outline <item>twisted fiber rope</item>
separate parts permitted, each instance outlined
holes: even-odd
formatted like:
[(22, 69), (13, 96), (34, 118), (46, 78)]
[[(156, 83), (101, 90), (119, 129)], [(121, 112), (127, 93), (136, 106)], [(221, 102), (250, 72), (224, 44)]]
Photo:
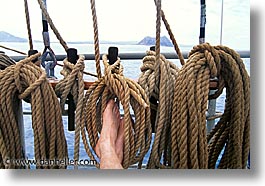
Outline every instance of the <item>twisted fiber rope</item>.
[(33, 44), (31, 30), (30, 23), (30, 19), (28, 7), (28, 3), (27, 0), (24, 0), (24, 4), (25, 10), (26, 19), (27, 27), (28, 35), (30, 50), (34, 49), (33, 48)]
[(223, 78), (226, 90), (226, 95), (225, 110), (223, 115), (219, 121), (216, 126), (212, 131), (207, 137), (209, 144), (209, 168), (215, 168), (216, 162), (220, 153), (224, 148), (224, 153), (222, 156), (221, 161), (218, 168), (245, 169), (246, 167), (249, 152), (250, 148), (250, 79), (242, 60), (239, 55), (239, 54), (232, 50), (227, 47), (222, 46), (218, 46), (214, 48), (219, 52), (221, 58), (224, 63), (222, 65), (221, 73), (226, 74), (222, 76)]
[(0, 70), (3, 70), (9, 66), (16, 64), (14, 60), (8, 56), (4, 54), (1, 54), (0, 52)]
[[(155, 81), (155, 64), (157, 63), (156, 58), (156, 54), (152, 51), (148, 51), (146, 56), (144, 57), (143, 62), (141, 69), (142, 72), (139, 78), (138, 82), (145, 91), (149, 98), (153, 96), (157, 100), (159, 100), (159, 104), (157, 110), (155, 125), (156, 130), (155, 137), (150, 157), (148, 163), (148, 168), (156, 168), (154, 167), (166, 168), (171, 163), (167, 161), (170, 160), (168, 152), (169, 152), (171, 147), (167, 145), (171, 141), (166, 137), (170, 136), (171, 115), (173, 98), (174, 92), (174, 84), (179, 70), (173, 63), (169, 61), (162, 55), (160, 55), (160, 59), (158, 62), (160, 65), (161, 70), (158, 77), (160, 81)], [(159, 163), (163, 156), (165, 163)]]
[[(170, 165), (170, 148), (169, 144), (171, 139), (169, 138), (170, 134), (171, 112), (174, 90), (174, 83), (177, 75), (178, 69), (174, 64), (165, 59), (164, 55), (160, 55), (160, 42), (161, 12), (161, 1), (156, 1), (157, 12), (156, 29), (156, 52), (148, 51), (146, 56), (143, 60), (143, 65), (141, 68), (142, 73), (139, 78), (138, 82), (142, 86), (146, 93), (149, 98), (154, 97), (159, 103), (156, 113), (155, 128), (156, 132), (154, 141), (148, 163), (147, 167), (150, 168), (168, 168)], [(161, 164), (161, 159), (163, 161)]]
[(158, 79), (160, 72), (160, 65), (159, 61), (160, 59), (160, 41), (161, 25), (161, 0), (157, 0), (156, 3), (156, 43), (155, 47), (156, 61), (158, 63), (155, 63), (155, 80), (158, 81), (159, 81), (159, 77)]
[[(141, 168), (141, 163), (150, 146), (151, 138), (151, 127), (150, 118), (149, 101), (143, 89), (138, 84), (131, 80), (124, 77), (123, 74), (123, 68), (120, 63), (120, 58), (113, 65), (109, 65), (107, 61), (107, 56), (103, 54), (103, 63), (105, 67), (104, 76), (94, 82), (86, 93), (84, 103), (84, 113), (82, 116), (82, 121), (81, 132), (84, 145), (87, 153), (91, 159), (96, 160), (94, 150), (97, 143), (102, 126), (102, 114), (109, 99), (116, 98), (120, 101), (124, 111), (124, 123), (125, 127), (124, 144), (124, 158), (122, 164), (124, 168), (128, 168), (131, 165), (139, 162), (139, 168)], [(133, 122), (131, 117), (130, 108), (135, 114), (135, 121)]]
[[(175, 38), (173, 33), (167, 20), (165, 16), (165, 14), (163, 10), (161, 8), (161, 16), (165, 26), (167, 30), (173, 45), (176, 52), (179, 57), (180, 62), (183, 66), (185, 63), (185, 61), (183, 56), (180, 50)], [(157, 6), (157, 1), (155, 0), (154, 1)]]
[[(218, 157), (222, 149), (225, 147), (225, 155), (223, 156), (221, 164), (228, 168), (244, 168), (249, 150), (249, 77), (247, 74), (242, 61), (237, 53), (231, 49), (221, 46), (213, 47), (206, 43), (194, 47), (190, 53), (187, 61), (180, 71), (176, 81), (175, 90), (172, 119), (171, 133), (172, 159), (172, 168), (214, 168)], [(210, 134), (206, 137), (206, 119), (207, 103), (209, 91), (209, 80), (216, 77), (221, 80), (221, 84), (220, 89), (226, 87), (227, 91), (227, 98), (225, 107), (225, 111), (219, 122)], [(218, 90), (214, 97), (218, 97), (222, 91)]]
[(57, 38), (65, 50), (66, 51), (67, 51), (68, 47), (66, 43), (63, 39), (59, 32), (55, 26), (51, 18), (48, 13), (42, 0), (38, 0), (38, 2), (42, 11), (43, 14), (50, 26)]
[(102, 74), (101, 76), (100, 58), (99, 44), (98, 29), (97, 17), (96, 13), (95, 0), (90, 0), (91, 6), (92, 15), (93, 19), (94, 36), (94, 43), (95, 53), (96, 69), (98, 77), (99, 78), (101, 78)]
[(60, 101), (61, 108), (63, 111), (65, 102), (69, 93), (73, 95), (74, 100), (76, 107), (75, 124), (76, 122), (75, 133), (75, 140), (74, 155), (74, 159), (79, 160), (80, 137), (80, 130), (82, 114), (83, 110), (84, 88), (83, 71), (85, 67), (84, 63), (85, 57), (82, 55), (80, 55), (78, 60), (76, 64), (75, 65), (71, 63), (67, 60), (67, 57), (64, 61), (64, 64), (63, 69), (60, 73), (65, 77), (56, 85), (55, 90), (56, 94), (61, 98)]
[[(9, 66), (5, 70), (0, 72), (0, 90), (1, 94), (0, 99), (0, 132), (1, 130), (0, 140), (1, 152), (0, 150), (1, 161), (8, 159), (24, 159), (23, 148), (22, 150), (20, 131), (16, 118), (14, 110), (15, 110), (13, 103), (15, 99), (24, 99), (30, 97), (32, 113), (32, 124), (34, 135), (34, 154), (37, 161), (49, 159), (50, 160), (64, 160), (68, 157), (67, 152), (67, 146), (64, 134), (60, 108), (57, 98), (52, 88), (47, 81), (45, 72), (31, 62), (35, 58), (40, 56), (40, 53), (38, 53), (18, 62), (16, 65)], [(37, 168), (65, 168), (65, 166), (57, 166), (53, 165), (49, 166), (45, 166), (37, 165)], [(0, 168), (21, 168), (21, 166), (10, 164)], [(0, 164), (3, 165), (3, 161)]]

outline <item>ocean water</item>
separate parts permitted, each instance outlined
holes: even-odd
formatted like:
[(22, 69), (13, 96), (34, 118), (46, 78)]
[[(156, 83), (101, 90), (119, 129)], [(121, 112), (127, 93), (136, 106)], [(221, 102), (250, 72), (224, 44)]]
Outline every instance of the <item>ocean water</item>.
[[(34, 159), (34, 146), (33, 133), (31, 123), (31, 115), (23, 115), (24, 123), (24, 131), (26, 150), (26, 155), (28, 159)], [(124, 68), (124, 76), (134, 79), (138, 79), (140, 72), (140, 67), (142, 64), (142, 60), (122, 60), (121, 63)], [(67, 129), (67, 116), (62, 116), (68, 148), (69, 159), (73, 159), (74, 145), (74, 132), (69, 132)], [(136, 52), (144, 52), (148, 50), (150, 46), (136, 45), (114, 45), (115, 46), (119, 48), (119, 53)], [(74, 44), (68, 47), (73, 47), (78, 49), (79, 54), (83, 54), (94, 53), (94, 49), (92, 44)], [(28, 48), (27, 43), (0, 43), (0, 44), (20, 51), (27, 52)], [(223, 112), (224, 108), (225, 96), (224, 92), (217, 100), (216, 107), (216, 112)], [(95, 61), (85, 61), (85, 71), (96, 74)], [(52, 43), (51, 45), (56, 54), (65, 54), (64, 50), (59, 43)], [(80, 142), (80, 159), (86, 160), (90, 159), (85, 151), (84, 146), (81, 139)], [(63, 68), (57, 65), (55, 69), (55, 76), (59, 79), (63, 78), (60, 72)], [(100, 47), (100, 53), (107, 53), (108, 47), (113, 45), (101, 44)], [(250, 75), (250, 58), (245, 58), (243, 60), (247, 70)], [(161, 47), (161, 53), (166, 52), (175, 52), (172, 47)], [(30, 112), (31, 108), (30, 104), (23, 102), (23, 111)], [(37, 43), (33, 46), (39, 51), (42, 51), (43, 48), (42, 43)], [(192, 46), (187, 46), (183, 47), (179, 46), (182, 51), (190, 51), (192, 48)], [(84, 75), (84, 80), (92, 81), (96, 79), (90, 76)], [(14, 56), (20, 55), (10, 51), (5, 51), (7, 55)], [(179, 60), (170, 60), (173, 62), (179, 67), (181, 67)], [(147, 163), (148, 153), (144, 160), (144, 163)], [(101, 64), (102, 73), (103, 71), (103, 64)], [(70, 166), (67, 168), (71, 169), (74, 168)], [(87, 168), (91, 169), (91, 167), (82, 167)]]

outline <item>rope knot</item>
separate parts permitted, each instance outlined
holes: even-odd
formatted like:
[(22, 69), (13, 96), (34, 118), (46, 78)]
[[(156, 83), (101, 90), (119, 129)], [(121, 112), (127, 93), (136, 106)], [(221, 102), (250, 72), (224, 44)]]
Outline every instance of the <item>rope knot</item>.
[[(24, 99), (29, 95), (30, 95), (32, 91), (33, 91), (43, 83), (43, 81), (46, 81), (46, 73), (36, 66), (37, 65), (32, 64), (28, 64), (33, 60), (39, 57), (40, 57), (41, 54), (39, 53), (36, 54), (31, 56), (26, 58), (27, 59), (22, 60), (15, 65), (14, 70), (14, 78), (15, 84), (20, 94), (19, 97), (20, 99)], [(28, 74), (32, 71), (39, 75), (38, 79), (32, 77), (29, 79), (25, 79), (27, 78), (27, 74)], [(23, 86), (28, 88), (23, 91)], [(29, 84), (30, 84), (30, 86), (26, 85)], [(25, 85), (25, 81), (27, 84)], [(23, 82), (24, 82), (24, 83), (20, 83)]]
[(196, 46), (194, 46), (189, 55), (189, 57), (195, 54), (201, 53), (205, 59), (206, 64), (209, 65), (210, 73), (211, 78), (214, 78), (219, 76), (221, 68), (221, 65), (219, 53), (215, 48), (208, 43), (204, 43)]
[(79, 55), (79, 58), (76, 64), (74, 64), (70, 62), (69, 62), (67, 58), (65, 58), (63, 62), (64, 63), (63, 70), (59, 73), (65, 77), (66, 77), (72, 72), (76, 72), (80, 71), (83, 72), (85, 68), (85, 64), (84, 63), (85, 57), (83, 55)]
[(115, 95), (115, 93), (114, 89), (117, 89), (117, 87), (116, 83), (115, 83), (118, 78), (119, 81), (124, 78), (123, 73), (123, 67), (120, 63), (120, 58), (118, 58), (116, 62), (114, 64), (110, 65), (108, 62), (107, 54), (102, 56), (104, 67), (104, 75), (105, 73), (104, 79), (106, 84), (112, 93)]

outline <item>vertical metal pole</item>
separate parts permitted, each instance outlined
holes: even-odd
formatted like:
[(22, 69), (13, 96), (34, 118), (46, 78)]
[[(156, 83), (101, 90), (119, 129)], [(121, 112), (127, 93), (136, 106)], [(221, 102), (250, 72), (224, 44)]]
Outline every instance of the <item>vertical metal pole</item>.
[[(200, 31), (199, 42), (200, 44), (205, 43), (205, 34), (206, 16), (206, 5), (205, 0), (201, 0), (201, 9), (200, 26)], [(207, 115), (208, 117), (213, 116), (215, 115), (216, 111), (216, 100), (214, 99), (208, 101), (208, 110)], [(215, 120), (207, 120), (207, 133), (209, 133), (211, 131), (215, 124)], [(216, 91), (212, 90), (210, 90), (209, 94), (211, 95), (212, 94)]]
[[(68, 96), (68, 131), (74, 131), (75, 129), (75, 111), (76, 107), (74, 101), (73, 96), (74, 95), (70, 94)], [(70, 63), (76, 64), (76, 63), (78, 59), (77, 50), (73, 48), (69, 48), (67, 51), (67, 58)]]
[(222, 0), (221, 13), (221, 22), (220, 35), (220, 45), (222, 45), (222, 41), (223, 31), (223, 9), (224, 1)]
[[(48, 24), (47, 20), (42, 12), (42, 23), (43, 29), (42, 33), (43, 37), (43, 42), (45, 47), (43, 53), (45, 53), (48, 47), (49, 49), (50, 47), (50, 39), (49, 35)], [(43, 0), (43, 3), (46, 9), (47, 9), (47, 7), (46, 0)]]
[(224, 11), (224, 0), (222, 0), (221, 16), (221, 23), (220, 38), (220, 45), (222, 45), (223, 39), (223, 25)]
[(22, 101), (18, 99), (15, 99), (13, 102), (13, 109), (15, 113), (15, 115), (17, 120), (20, 133), (20, 137), (21, 139), (20, 138), (23, 154), (25, 158), (26, 156), (26, 151), (24, 135), (24, 129), (23, 114)]
[[(43, 32), (48, 32), (48, 24), (46, 19), (43, 13), (42, 14), (42, 20), (44, 24), (43, 25)], [(47, 10), (47, 7), (46, 0), (42, 0), (45, 7)], [(47, 28), (46, 26), (47, 23)], [(45, 23), (46, 21), (46, 25)]]
[(201, 10), (200, 25), (200, 31), (199, 42), (200, 44), (205, 43), (205, 33), (206, 17), (206, 7), (205, 0), (201, 0)]

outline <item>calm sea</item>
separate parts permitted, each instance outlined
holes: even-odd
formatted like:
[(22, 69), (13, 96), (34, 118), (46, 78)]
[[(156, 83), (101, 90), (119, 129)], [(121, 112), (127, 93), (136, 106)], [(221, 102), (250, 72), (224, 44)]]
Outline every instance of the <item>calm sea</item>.
[[(34, 146), (33, 133), (31, 123), (31, 115), (24, 115), (24, 128), (25, 136), (26, 152), (26, 156), (30, 159), (34, 159)], [(107, 53), (109, 47), (114, 46), (118, 47), (120, 53), (126, 53), (130, 52), (135, 53), (137, 52), (142, 53), (148, 50), (150, 46), (136, 45), (120, 45), (100, 44), (100, 53)], [(138, 79), (140, 72), (141, 60), (123, 60), (122, 64), (124, 67), (124, 75), (129, 78)], [(74, 144), (74, 132), (69, 132), (67, 129), (67, 117), (63, 115), (63, 123), (65, 127), (65, 133), (68, 145), (69, 158), (73, 160)], [(94, 54), (94, 44), (69, 44), (68, 46), (78, 49), (78, 54)], [(0, 44), (23, 52), (27, 53), (28, 49), (28, 43), (6, 43), (0, 42)], [(225, 96), (225, 92), (217, 99), (216, 108), (217, 112), (222, 112), (224, 108)], [(95, 61), (86, 61), (86, 67), (85, 71), (96, 74)], [(58, 43), (51, 43), (51, 47), (52, 47), (56, 54), (65, 54), (63, 47)], [(80, 159), (89, 159), (85, 151), (83, 144), (81, 139), (80, 152)], [(247, 70), (250, 75), (250, 58), (245, 58), (243, 60)], [(43, 43), (35, 43), (33, 47), (42, 53), (43, 47)], [(55, 74), (60, 80), (62, 77), (60, 71), (63, 67), (57, 66), (55, 70)], [(172, 47), (161, 47), (161, 53), (166, 52), (175, 52)], [(30, 104), (23, 103), (23, 111), (30, 111), (31, 109)], [(189, 51), (193, 48), (190, 46), (180, 47), (181, 51)], [(16, 56), (20, 54), (9, 51), (4, 50), (6, 54), (12, 56)], [(170, 60), (173, 62), (179, 67), (181, 67), (179, 60)], [(85, 75), (84, 80), (94, 80), (96, 79)], [(101, 64), (102, 73), (103, 71), (103, 64)], [(146, 157), (144, 163), (146, 163), (147, 159)], [(74, 167), (69, 167), (70, 170)]]

